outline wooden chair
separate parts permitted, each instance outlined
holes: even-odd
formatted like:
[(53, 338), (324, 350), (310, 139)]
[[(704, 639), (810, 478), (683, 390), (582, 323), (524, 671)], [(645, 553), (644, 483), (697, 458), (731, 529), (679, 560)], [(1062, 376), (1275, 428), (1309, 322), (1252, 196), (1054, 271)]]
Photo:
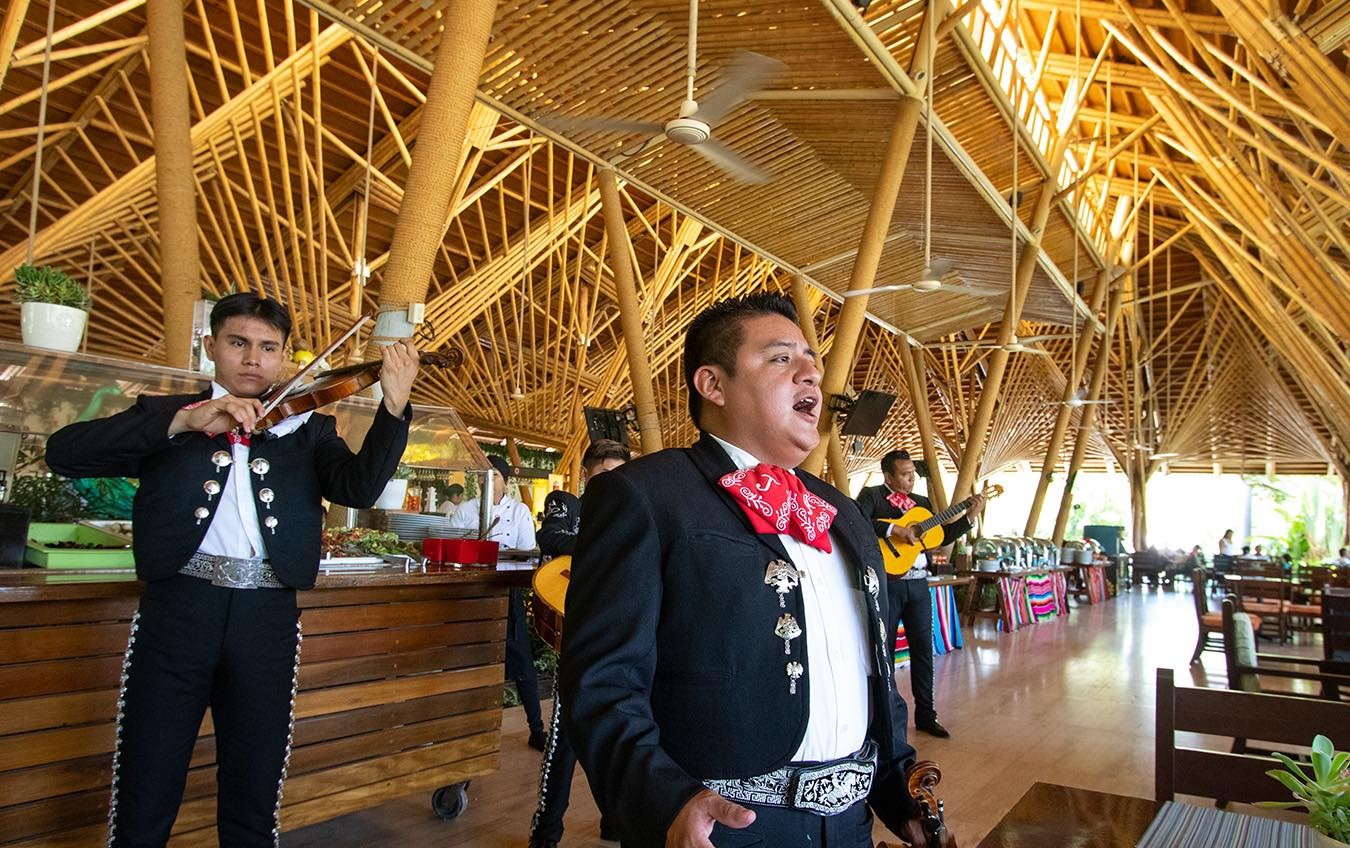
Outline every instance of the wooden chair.
[(1175, 686), (1173, 669), (1157, 669), (1155, 764), (1155, 797), (1159, 802), (1173, 800), (1176, 793), (1243, 803), (1279, 798), (1284, 793), (1279, 784), (1264, 773), (1279, 764), (1275, 759), (1250, 753), (1210, 750), (1176, 745), (1176, 732), (1182, 731), (1307, 748), (1316, 734), (1327, 735), (1338, 750), (1350, 745), (1350, 704), (1302, 697)]
[(1296, 694), (1262, 689), (1261, 676), (1317, 682), (1321, 684), (1321, 697), (1331, 700), (1350, 699), (1350, 676), (1325, 672), (1325, 660), (1279, 654), (1261, 653), (1256, 652), (1254, 629), (1249, 615), (1239, 611), (1236, 598), (1230, 594), (1223, 601), (1222, 620), (1223, 649), (1227, 664), (1228, 689), (1239, 691), (1291, 695)]
[[(1268, 582), (1244, 580), (1241, 585), (1238, 603), (1241, 611), (1259, 616), (1267, 623), (1272, 624), (1280, 643), (1285, 643), (1287, 636), (1289, 603), (1285, 595), (1289, 584), (1276, 581)], [(1256, 624), (1255, 629), (1260, 633), (1260, 625)]]
[[(1203, 569), (1194, 569), (1192, 576), (1192, 589), (1198, 629), (1197, 641), (1190, 664), (1197, 663), (1205, 650), (1224, 651), (1223, 638), (1223, 618), (1221, 612), (1209, 612), (1208, 607), (1208, 597), (1204, 586)], [(1249, 613), (1253, 628), (1260, 630), (1261, 617)]]
[(1324, 653), (1324, 659), (1333, 665), (1337, 673), (1350, 674), (1350, 589), (1332, 587), (1325, 590), (1322, 597), (1321, 612)]

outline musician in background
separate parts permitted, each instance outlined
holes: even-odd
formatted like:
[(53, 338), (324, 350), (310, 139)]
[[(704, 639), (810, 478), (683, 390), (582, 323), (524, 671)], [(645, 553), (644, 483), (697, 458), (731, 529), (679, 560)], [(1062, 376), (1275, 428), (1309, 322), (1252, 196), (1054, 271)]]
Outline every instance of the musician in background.
[[(928, 584), (927, 557), (921, 552), (908, 572), (899, 576), (887, 574), (887, 592), (890, 603), (887, 631), (893, 648), (900, 622), (904, 622), (911, 658), (911, 680), (916, 728), (936, 737), (947, 738), (951, 734), (938, 720), (934, 699), (934, 682), (932, 605)], [(917, 505), (934, 512), (929, 498), (913, 492), (917, 468), (905, 450), (888, 452), (881, 460), (884, 484), (863, 488), (856, 500), (865, 517), (872, 521), (878, 538), (890, 537), (895, 543), (916, 544), (918, 540), (913, 530), (881, 519), (899, 519)], [(943, 547), (970, 530), (971, 519), (983, 510), (984, 499), (977, 495), (964, 515), (944, 527)]]
[(213, 308), (204, 350), (216, 365), (213, 386), (195, 395), (140, 396), (133, 407), (108, 418), (71, 424), (50, 436), (45, 460), (55, 472), (72, 477), (135, 477), (140, 479), (134, 506), (136, 576), (145, 582), (123, 663), (111, 781), (108, 846), (162, 846), (168, 841), (181, 801), (194, 744), (208, 705), (214, 721), (218, 842), (223, 846), (274, 846), (291, 739), (301, 630), (295, 591), (313, 588), (318, 570), (323, 500), (365, 508), (375, 503), (404, 451), (411, 417), (410, 391), (419, 367), (419, 354), (408, 340), (385, 346), (380, 381), (384, 396), (358, 454), (348, 449), (329, 414), (310, 412), (287, 418), (260, 434), (252, 434), (266, 395), (281, 375), (292, 318), (279, 303), (244, 292), (223, 297)]
[[(506, 652), (505, 664), (506, 677), (514, 682), (525, 713), (529, 730), (528, 745), (540, 751), (544, 750), (547, 737), (542, 718), (537, 675), (533, 662), (533, 649), (523, 604), (523, 589), (511, 588), (508, 606)], [(488, 456), (492, 468), (492, 492), (494, 500), (487, 540), (498, 542), (502, 550), (533, 550), (536, 546), (536, 535), (532, 516), (528, 507), (508, 494), (506, 482), (511, 475), (511, 467), (501, 456)], [(450, 527), (463, 530), (478, 530), (481, 497), (462, 502), (450, 517)]]
[[(563, 818), (569, 803), (571, 785), (577, 760), (561, 724), (561, 702), (555, 684), (553, 721), (541, 767), (538, 805), (532, 822), (528, 848), (557, 848), (564, 831)], [(549, 492), (544, 504), (544, 518), (538, 534), (541, 553), (547, 556), (571, 556), (580, 528), (581, 499), (567, 491)], [(581, 459), (581, 482), (583, 486), (598, 476), (629, 461), (631, 454), (627, 447), (615, 440), (601, 439), (590, 444)], [(600, 834), (602, 839), (615, 839), (602, 815)]]

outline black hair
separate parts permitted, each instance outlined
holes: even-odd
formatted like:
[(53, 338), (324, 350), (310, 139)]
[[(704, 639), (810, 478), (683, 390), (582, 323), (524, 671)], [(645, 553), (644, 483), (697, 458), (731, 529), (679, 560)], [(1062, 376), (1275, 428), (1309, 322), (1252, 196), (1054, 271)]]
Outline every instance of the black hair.
[(239, 316), (258, 318), (281, 332), (284, 342), (288, 339), (292, 328), (292, 320), (285, 307), (277, 301), (261, 297), (252, 292), (239, 292), (222, 297), (212, 309), (210, 320), (211, 333), (215, 337), (229, 318)]
[(581, 459), (582, 468), (590, 469), (601, 464), (607, 460), (616, 459), (626, 462), (631, 459), (631, 453), (628, 447), (617, 441), (608, 439), (598, 439), (588, 446)]
[(905, 450), (892, 450), (883, 456), (880, 463), (883, 473), (887, 474), (894, 473), (895, 467), (899, 462), (911, 460), (910, 454)]
[(446, 499), (452, 499), (457, 496), (460, 496), (464, 494), (464, 488), (461, 484), (455, 483), (449, 486), (446, 491)]
[(701, 398), (694, 385), (694, 373), (704, 365), (717, 365), (729, 376), (734, 376), (737, 353), (744, 338), (743, 321), (763, 315), (779, 315), (797, 323), (798, 314), (791, 301), (779, 293), (767, 292), (721, 301), (707, 308), (693, 319), (686, 334), (684, 349), (684, 368), (690, 416), (696, 427), (701, 425)]

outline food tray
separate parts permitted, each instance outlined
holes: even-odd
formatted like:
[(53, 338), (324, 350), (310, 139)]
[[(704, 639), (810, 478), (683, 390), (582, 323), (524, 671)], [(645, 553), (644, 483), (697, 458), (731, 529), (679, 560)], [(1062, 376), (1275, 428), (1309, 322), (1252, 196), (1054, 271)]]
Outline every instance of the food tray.
[[(134, 568), (134, 557), (128, 541), (123, 537), (81, 524), (35, 522), (30, 525), (25, 553), (26, 561), (36, 566), (53, 569)], [(52, 543), (69, 542), (107, 546), (101, 549), (73, 549), (52, 547)]]

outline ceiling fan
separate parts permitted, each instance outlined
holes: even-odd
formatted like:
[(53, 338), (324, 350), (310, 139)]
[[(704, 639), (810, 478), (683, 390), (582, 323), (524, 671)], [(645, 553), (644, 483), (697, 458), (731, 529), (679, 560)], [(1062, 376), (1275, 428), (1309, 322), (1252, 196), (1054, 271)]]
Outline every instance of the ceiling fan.
[(961, 341), (943, 342), (925, 345), (929, 348), (948, 349), (981, 349), (988, 350), (1001, 349), (1009, 353), (1029, 353), (1048, 356), (1051, 352), (1031, 346), (1039, 342), (1071, 338), (1067, 334), (1045, 334), (1019, 338), (1014, 334), (1008, 343), (1001, 345), (992, 340)]
[(1062, 401), (1049, 401), (1044, 404), (1047, 406), (1058, 406), (1062, 405), (1071, 408), (1080, 408), (1086, 405), (1093, 404), (1110, 404), (1116, 402), (1112, 400), (1090, 400), (1086, 399), (1086, 388), (1080, 387), (1073, 394), (1069, 399)]
[[(848, 298), (871, 294), (885, 293), (912, 290), (924, 292), (937, 290), (943, 288), (942, 277), (953, 271), (955, 267), (955, 262), (943, 259), (931, 260), (926, 258), (925, 268), (919, 279), (911, 283), (897, 284), (890, 284), (846, 292), (841, 296)], [(961, 286), (952, 288), (966, 288)]]
[(772, 175), (753, 165), (714, 137), (712, 128), (744, 100), (763, 87), (785, 67), (781, 61), (752, 52), (739, 51), (733, 56), (722, 83), (700, 101), (694, 97), (697, 51), (698, 0), (690, 0), (686, 85), (686, 98), (680, 107), (678, 116), (662, 123), (618, 118), (552, 116), (545, 119), (546, 123), (564, 129), (641, 134), (649, 136), (638, 144), (620, 152), (617, 163), (631, 159), (663, 140), (689, 147), (739, 181), (758, 184), (770, 182)]

